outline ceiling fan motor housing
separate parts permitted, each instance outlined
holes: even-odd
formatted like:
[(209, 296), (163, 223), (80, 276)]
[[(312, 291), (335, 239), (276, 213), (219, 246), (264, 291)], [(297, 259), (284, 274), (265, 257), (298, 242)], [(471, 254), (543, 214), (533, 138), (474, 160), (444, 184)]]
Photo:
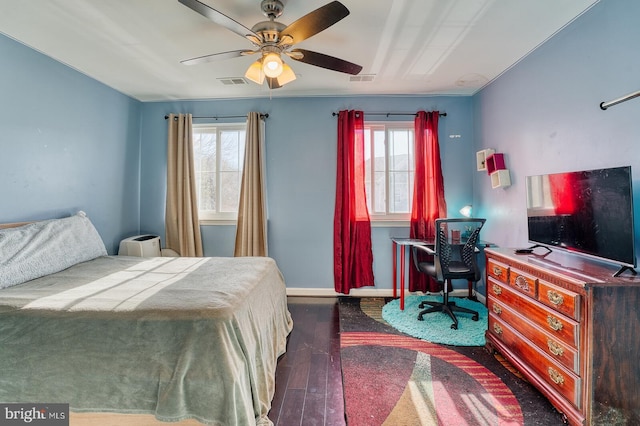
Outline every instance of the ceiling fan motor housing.
[(262, 0), (261, 4), (261, 8), (264, 14), (271, 19), (278, 18), (282, 14), (284, 7), (283, 3), (279, 0)]
[(275, 44), (279, 42), (279, 35), (282, 30), (286, 28), (284, 24), (274, 21), (263, 21), (254, 25), (251, 30), (255, 33), (261, 36), (264, 43)]

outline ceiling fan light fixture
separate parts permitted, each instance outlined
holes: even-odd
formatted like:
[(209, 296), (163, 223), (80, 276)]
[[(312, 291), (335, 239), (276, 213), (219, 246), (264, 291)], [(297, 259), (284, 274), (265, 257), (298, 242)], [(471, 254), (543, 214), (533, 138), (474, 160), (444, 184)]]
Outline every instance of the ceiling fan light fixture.
[(263, 63), (262, 68), (264, 73), (267, 77), (276, 78), (282, 74), (283, 70), (283, 62), (279, 54), (275, 53), (269, 53), (263, 57)]
[(245, 74), (245, 77), (250, 80), (257, 84), (261, 85), (264, 81), (265, 75), (263, 71), (262, 59), (259, 59), (250, 65)]
[(290, 66), (285, 63), (283, 63), (283, 70), (281, 74), (277, 77), (277, 81), (280, 86), (283, 86), (288, 83), (295, 80), (296, 76), (293, 70)]

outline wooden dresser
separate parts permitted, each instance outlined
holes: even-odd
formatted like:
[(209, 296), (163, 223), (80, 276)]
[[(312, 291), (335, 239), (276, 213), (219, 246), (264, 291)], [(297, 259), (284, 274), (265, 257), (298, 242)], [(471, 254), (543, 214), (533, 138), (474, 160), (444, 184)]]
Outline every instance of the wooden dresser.
[(640, 425), (640, 275), (636, 278), (628, 271), (617, 277), (612, 277), (618, 268), (582, 256), (556, 251), (545, 256), (546, 250), (540, 247), (534, 254), (515, 254), (514, 249), (486, 249), (487, 307), (489, 311), (487, 347), (502, 354), (567, 417), (571, 425)]

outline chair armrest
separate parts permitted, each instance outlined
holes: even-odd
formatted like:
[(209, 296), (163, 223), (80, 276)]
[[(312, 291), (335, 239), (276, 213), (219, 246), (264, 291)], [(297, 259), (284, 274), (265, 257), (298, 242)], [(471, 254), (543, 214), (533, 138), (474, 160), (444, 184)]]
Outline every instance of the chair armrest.
[(433, 255), (432, 256), (436, 254), (434, 250), (429, 247), (424, 245), (414, 244), (413, 243), (412, 248), (415, 250), (413, 251), (419, 250), (423, 251), (429, 255)]

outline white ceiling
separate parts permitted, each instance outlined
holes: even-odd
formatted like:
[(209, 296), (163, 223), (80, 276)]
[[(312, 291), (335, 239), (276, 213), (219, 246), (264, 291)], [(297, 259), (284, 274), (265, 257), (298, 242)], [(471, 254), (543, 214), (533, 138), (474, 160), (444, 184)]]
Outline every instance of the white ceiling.
[[(27, 45), (125, 94), (142, 101), (279, 96), (381, 95), (396, 94), (471, 95), (494, 79), (598, 1), (592, 0), (340, 0), (352, 12), (345, 19), (295, 46), (337, 57), (364, 66), (360, 76), (374, 75), (373, 81), (350, 82), (351, 76), (291, 60), (287, 61), (296, 73), (298, 79), (275, 91), (248, 81), (246, 85), (224, 85), (220, 79), (244, 76), (245, 69), (256, 59), (251, 56), (192, 66), (181, 65), (180, 60), (226, 51), (253, 48), (247, 40), (203, 17), (175, 0), (0, 0), (0, 32)], [(251, 29), (255, 23), (268, 19), (261, 13), (260, 0), (200, 0)], [(287, 25), (330, 1), (328, 0), (284, 0), (284, 14), (277, 20)]]

